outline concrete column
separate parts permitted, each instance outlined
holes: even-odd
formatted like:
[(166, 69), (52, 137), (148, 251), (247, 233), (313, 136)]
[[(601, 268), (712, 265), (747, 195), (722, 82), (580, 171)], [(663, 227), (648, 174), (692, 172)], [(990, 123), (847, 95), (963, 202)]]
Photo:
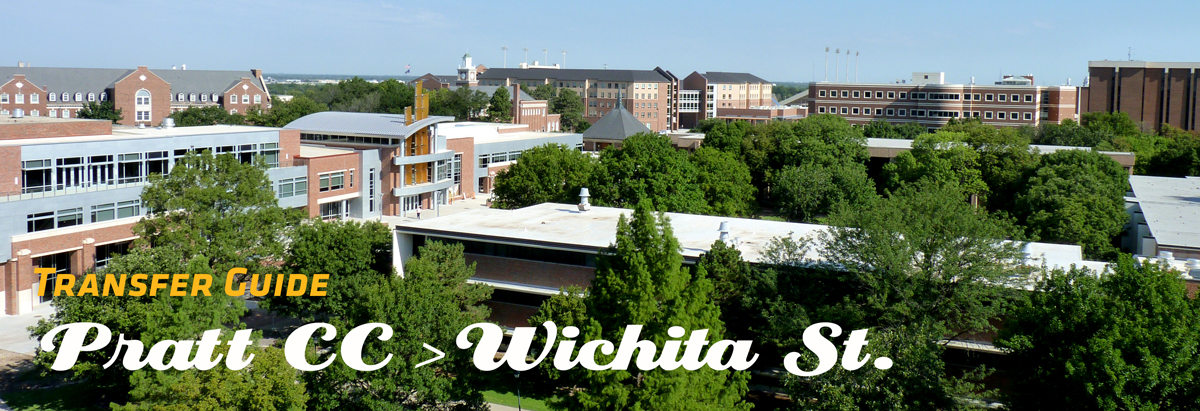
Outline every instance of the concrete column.
[(82, 242), (82, 248), (74, 252), (71, 259), (71, 273), (77, 275), (81, 275), (95, 268), (95, 260), (96, 250), (94, 238), (85, 238)]
[(32, 311), (34, 300), (37, 297), (33, 286), (38, 280), (33, 270), (32, 258), (29, 256), (33, 253), (28, 249), (18, 250), (15, 265), (15, 269), (16, 285), (12, 290), (14, 294), (15, 305), (14, 309), (9, 311), (14, 314), (24, 314)]

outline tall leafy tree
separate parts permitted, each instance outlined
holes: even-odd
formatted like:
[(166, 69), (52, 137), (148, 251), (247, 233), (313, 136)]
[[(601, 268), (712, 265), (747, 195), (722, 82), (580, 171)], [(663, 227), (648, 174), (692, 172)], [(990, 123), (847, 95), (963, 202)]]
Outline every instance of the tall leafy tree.
[(218, 106), (209, 106), (205, 107), (190, 107), (186, 109), (172, 113), (169, 117), (174, 119), (176, 126), (186, 127), (187, 126), (197, 126), (221, 124), (240, 125), (246, 124), (247, 119), (245, 115), (239, 114), (233, 114)]
[(502, 123), (508, 123), (512, 121), (512, 98), (507, 88), (503, 87), (499, 87), (492, 95), (487, 110), (489, 120), (493, 122)]
[(941, 131), (962, 133), (963, 142), (978, 153), (979, 176), (987, 187), (987, 193), (982, 204), (992, 211), (1012, 212), (1016, 195), (1021, 189), (1026, 175), (1038, 165), (1039, 157), (1029, 146), (1029, 138), (1014, 128), (985, 125), (978, 117), (962, 121), (954, 120), (954, 124), (943, 127)]
[(414, 105), (414, 90), (412, 86), (400, 82), (394, 79), (388, 79), (378, 84), (379, 99), (377, 108), (378, 112), (396, 114), (402, 114), (406, 108)]
[[(490, 287), (465, 282), (474, 274), (475, 266), (464, 261), (461, 245), (430, 242), (419, 248), (418, 255), (404, 263), (404, 276), (352, 276), (338, 285), (347, 289), (349, 305), (331, 320), (342, 338), (351, 328), (368, 323), (384, 323), (392, 327), (394, 335), (384, 342), (370, 337), (361, 349), (364, 363), (375, 364), (392, 355), (391, 361), (381, 369), (368, 372), (353, 370), (340, 361), (321, 371), (305, 374), (311, 398), (307, 408), (314, 410), (375, 410), (422, 409), (487, 410), (481, 391), (480, 372), (471, 365), (468, 351), (453, 349), (457, 333), (468, 325), (484, 321), (489, 311), (479, 304), (490, 296)], [(331, 349), (312, 353), (312, 363), (321, 363), (339, 351), (343, 343), (340, 338), (324, 347)], [(428, 366), (413, 368), (430, 356), (423, 343), (446, 351), (446, 358)]]
[(586, 130), (587, 126), (582, 125), (587, 122), (583, 118), (584, 107), (581, 97), (574, 91), (570, 89), (561, 89), (550, 101), (550, 109), (551, 113), (560, 114), (560, 121), (563, 130), (572, 130), (575, 132), (581, 132)]
[(1074, 409), (1081, 410), (1139, 409), (1143, 410), (1200, 409), (1200, 358), (1200, 304), (1189, 296), (1177, 272), (1152, 263), (1138, 263), (1127, 255), (1121, 255), (1110, 274), (1100, 276), (1086, 269), (1075, 269), (1046, 276), (1029, 296), (1029, 300), (1017, 308), (996, 343), (1009, 350), (1007, 373), (1013, 383), (1009, 403), (1013, 409), (1044, 410)]
[[(568, 304), (564, 299), (578, 297), (564, 295), (547, 301), (540, 314), (530, 321), (536, 324), (551, 319), (561, 326), (575, 326), (581, 329), (580, 339), (619, 341), (627, 324), (643, 324), (639, 338), (655, 342), (659, 346), (668, 339), (668, 327), (679, 326), (688, 331), (707, 329), (709, 342), (720, 339), (724, 332), (719, 310), (710, 298), (713, 286), (702, 267), (694, 275), (682, 266), (679, 242), (673, 236), (669, 221), (662, 215), (656, 216), (648, 201), (644, 200), (637, 205), (631, 220), (622, 216), (618, 222), (616, 243), (598, 258), (596, 277), (582, 304)], [(568, 395), (564, 394), (551, 402), (553, 408), (569, 410), (602, 410), (625, 409), (658, 410), (748, 410), (751, 406), (743, 401), (748, 375), (744, 372), (718, 371), (705, 367), (695, 371), (653, 369), (645, 372), (632, 367), (628, 370), (593, 371), (582, 369), (560, 377), (556, 382), (560, 386), (575, 386), (581, 388)], [(611, 362), (611, 357), (599, 353), (598, 363)]]
[(282, 127), (301, 117), (311, 114), (328, 110), (326, 106), (305, 96), (296, 96), (289, 101), (279, 100), (278, 96), (272, 96), (272, 104), (270, 110), (266, 111), (259, 109), (249, 110), (245, 120), (254, 125), (272, 127)]
[(859, 206), (867, 204), (878, 197), (873, 182), (867, 174), (866, 167), (859, 163), (844, 163), (827, 166), (809, 163), (797, 167), (789, 166), (775, 173), (771, 184), (777, 210), (790, 221), (816, 223), (835, 209), (837, 205)]
[[(308, 398), (300, 372), (287, 363), (281, 349), (250, 347), (245, 354), (254, 356), (253, 364), (243, 369), (235, 371), (221, 365), (207, 371), (192, 370), (180, 371), (173, 370), (159, 371), (143, 369), (133, 373), (131, 397), (130, 402), (124, 405), (111, 404), (114, 411), (179, 411), (202, 410), (225, 411), (249, 410), (280, 411), (301, 411), (305, 409)], [(228, 355), (228, 346), (218, 346), (214, 355)]]
[(133, 230), (140, 238), (134, 244), (155, 247), (173, 247), (179, 249), (185, 261), (199, 255), (208, 258), (213, 268), (222, 271), (235, 267), (245, 267), (253, 271), (270, 269), (269, 263), (282, 261), (284, 246), (283, 239), (288, 227), (295, 225), (302, 218), (300, 210), (284, 209), (278, 206), (264, 163), (258, 158), (254, 164), (247, 164), (228, 154), (216, 156), (206, 149), (203, 153), (191, 153), (179, 159), (168, 175), (151, 175), (141, 195), (142, 205), (147, 209), (147, 217), (134, 225)]
[(569, 204), (578, 203), (580, 189), (585, 187), (597, 167), (597, 162), (589, 155), (573, 148), (558, 144), (548, 144), (531, 148), (522, 153), (520, 160), (496, 176), (493, 205), (498, 208), (512, 209), (525, 207), (546, 202), (555, 202)]
[(360, 222), (349, 220), (323, 221), (319, 219), (311, 219), (295, 227), (289, 238), (289, 245), (284, 258), (283, 271), (291, 273), (312, 274), (330, 274), (326, 297), (302, 296), (265, 296), (262, 306), (274, 311), (301, 318), (310, 319), (343, 313), (351, 303), (346, 292), (348, 288), (342, 286), (344, 280), (356, 276), (385, 277), (393, 274), (391, 251), (392, 240), (390, 232), (385, 224), (370, 221)]
[(1024, 223), (1028, 233), (1042, 241), (1079, 244), (1088, 258), (1114, 259), (1116, 250), (1113, 241), (1129, 218), (1124, 210), (1124, 194), (1128, 187), (1128, 175), (1118, 163), (1101, 153), (1082, 150), (1061, 150), (1042, 156), (1038, 167), (1027, 179), (1015, 202), (1015, 214)]
[(744, 217), (752, 215), (756, 210), (755, 195), (756, 188), (751, 184), (751, 175), (749, 169), (733, 154), (706, 147), (702, 147), (690, 156), (690, 160), (698, 170), (697, 181), (712, 214), (728, 216)]
[(957, 186), (962, 193), (969, 196), (986, 197), (988, 189), (979, 168), (979, 152), (964, 142), (966, 134), (940, 131), (933, 134), (924, 135), (916, 139), (911, 150), (902, 153), (884, 167), (884, 172), (887, 189), (894, 190), (924, 180), (934, 181), (939, 185), (951, 184)]
[(116, 108), (112, 100), (98, 102), (89, 102), (81, 109), (76, 112), (76, 118), (86, 119), (109, 120), (115, 124), (123, 119), (122, 109)]
[(674, 148), (669, 137), (657, 134), (641, 133), (626, 138), (620, 148), (606, 148), (601, 154), (599, 167), (591, 178), (592, 193), (598, 205), (622, 207), (631, 207), (645, 200), (651, 200), (654, 207), (661, 211), (688, 213), (703, 213), (709, 210), (700, 186), (696, 184), (698, 171), (688, 159), (687, 154)]
[[(1162, 149), (1145, 162), (1145, 173), (1150, 175), (1180, 177), (1187, 176), (1200, 176), (1200, 135), (1165, 124), (1162, 124), (1162, 133), (1165, 140)], [(1138, 162), (1142, 160), (1139, 155)]]

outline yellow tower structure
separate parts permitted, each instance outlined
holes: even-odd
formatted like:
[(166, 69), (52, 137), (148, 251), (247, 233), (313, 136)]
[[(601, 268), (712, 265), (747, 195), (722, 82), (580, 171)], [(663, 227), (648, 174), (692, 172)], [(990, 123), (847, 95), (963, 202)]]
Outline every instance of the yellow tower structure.
[[(423, 88), (423, 82), (419, 81), (414, 84), (414, 104), (411, 110), (406, 107), (405, 119), (406, 125), (409, 125), (429, 117), (429, 95)], [(425, 127), (408, 137), (404, 145), (405, 155), (412, 156), (432, 154), (431, 139), (429, 128)], [(432, 170), (427, 163), (419, 163), (404, 166), (403, 174), (406, 185), (412, 185), (432, 182)]]

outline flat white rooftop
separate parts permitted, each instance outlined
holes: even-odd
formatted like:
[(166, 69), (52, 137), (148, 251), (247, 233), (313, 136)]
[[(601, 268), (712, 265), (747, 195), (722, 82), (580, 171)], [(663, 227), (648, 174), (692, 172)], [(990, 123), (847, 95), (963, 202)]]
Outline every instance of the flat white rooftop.
[[(606, 207), (592, 207), (590, 211), (580, 212), (575, 205), (544, 203), (516, 210), (478, 209), (433, 219), (395, 223), (395, 231), (403, 233), (518, 244), (539, 247), (582, 251), (602, 249), (614, 243), (616, 238), (616, 226), (620, 215), (632, 216), (632, 210)], [(729, 221), (730, 235), (748, 262), (760, 262), (770, 240), (777, 237), (815, 236), (829, 227), (822, 225), (690, 214), (666, 213), (675, 236), (680, 241), (683, 256), (693, 259), (708, 251), (719, 236), (718, 228), (721, 222)], [(1107, 263), (1083, 260), (1080, 246), (1042, 243), (1030, 243), (1026, 249), (1031, 265), (1065, 269), (1073, 265), (1103, 271)], [(818, 251), (812, 248), (806, 257), (812, 259), (820, 257)]]
[(500, 133), (501, 130), (506, 130), (527, 128), (528, 126), (521, 124), (489, 123), (485, 122), (457, 122), (455, 123), (444, 123), (438, 126), (437, 131), (438, 136), (448, 139), (463, 138), (474, 138), (476, 144), (496, 142), (569, 136), (574, 133), (525, 131)]
[(157, 138), (187, 136), (257, 132), (268, 132), (281, 130), (277, 128), (233, 125), (212, 125), (210, 126), (178, 127), (168, 128), (114, 128), (111, 135), (78, 136), (9, 140), (0, 141), (0, 146), (17, 146), (51, 144), (77, 143), (103, 141), (127, 140)]
[(306, 158), (314, 158), (350, 154), (355, 153), (355, 150), (323, 146), (318, 146), (302, 144), (300, 148), (300, 153), (299, 157)]
[(1190, 177), (1184, 178), (1141, 176), (1130, 176), (1130, 183), (1134, 196), (1133, 200), (1138, 203), (1152, 235), (1158, 244), (1164, 245), (1200, 248), (1200, 177)]

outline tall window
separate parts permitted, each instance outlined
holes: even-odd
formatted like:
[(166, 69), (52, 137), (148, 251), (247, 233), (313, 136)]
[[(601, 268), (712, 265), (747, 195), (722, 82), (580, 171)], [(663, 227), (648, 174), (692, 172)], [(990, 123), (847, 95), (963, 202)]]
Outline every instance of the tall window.
[(322, 192), (334, 190), (338, 190), (344, 188), (344, 180), (345, 172), (336, 172), (334, 173), (319, 174), (319, 191)]
[(19, 93), (15, 95), (15, 100), (14, 104), (23, 104), (25, 103), (24, 98), (25, 95)]
[(87, 100), (90, 102), (94, 102), (95, 100), (95, 93), (88, 93)]
[(57, 100), (57, 93), (49, 93), (47, 97), (48, 97), (48, 101), (52, 102), (56, 102)]
[(83, 94), (81, 93), (75, 93), (75, 101), (83, 101)]
[(136, 121), (152, 121), (151, 116), (151, 96), (150, 92), (144, 89), (140, 89), (135, 96), (135, 101)]
[(63, 94), (62, 92), (62, 101), (65, 102), (69, 102), (70, 100), (70, 96), (68, 93), (64, 92)]
[(33, 104), (38, 104), (40, 95), (36, 93), (30, 95), (30, 103)]

